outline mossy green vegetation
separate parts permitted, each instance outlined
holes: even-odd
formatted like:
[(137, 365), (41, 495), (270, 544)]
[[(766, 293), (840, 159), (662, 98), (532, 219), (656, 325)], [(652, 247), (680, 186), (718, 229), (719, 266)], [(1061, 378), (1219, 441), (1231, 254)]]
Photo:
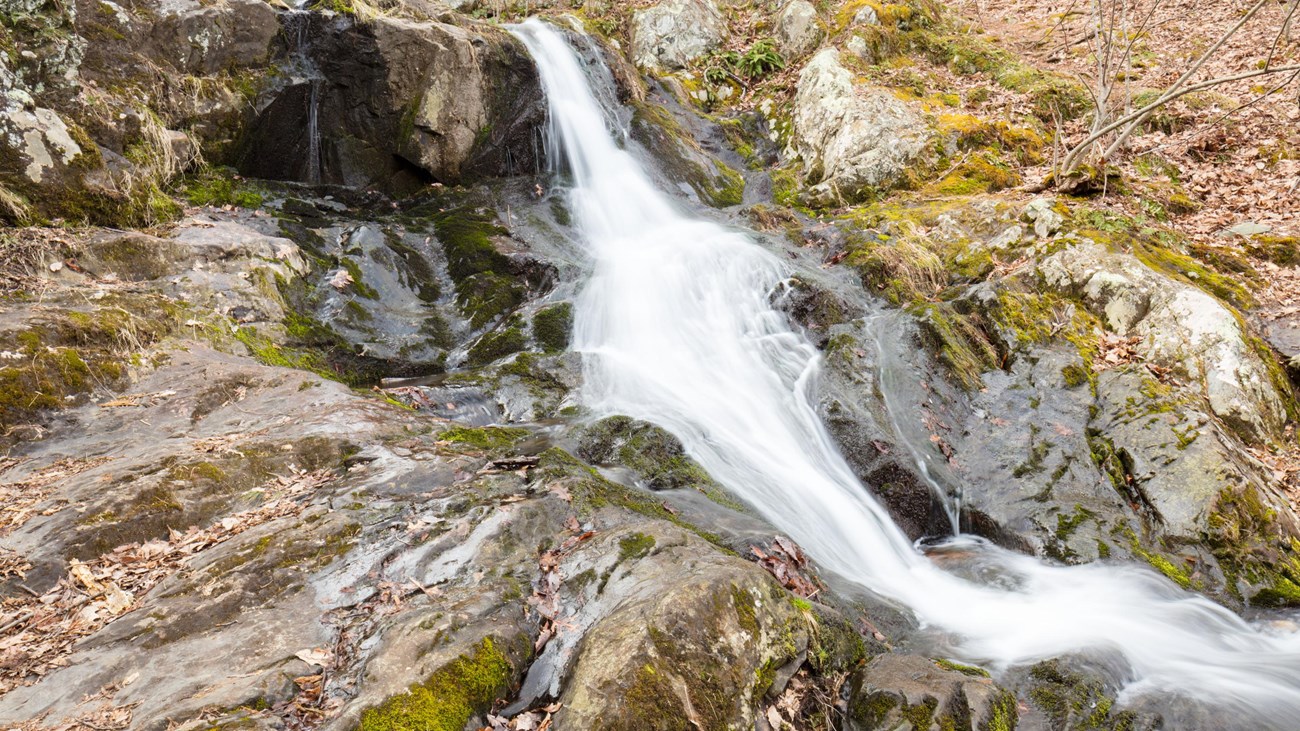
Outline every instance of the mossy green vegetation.
[(974, 310), (961, 310), (951, 303), (932, 303), (913, 308), (912, 312), (917, 316), (928, 347), (936, 353), (960, 385), (969, 390), (978, 389), (982, 384), (982, 373), (1001, 366), (1003, 359), (982, 315)]
[(672, 113), (665, 108), (646, 101), (634, 101), (631, 131), (634, 138), (652, 152), (658, 162), (669, 176), (690, 186), (704, 203), (722, 209), (742, 203), (745, 184), (743, 176), (720, 161), (708, 156)]
[(1254, 486), (1244, 484), (1224, 488), (1218, 496), (1207, 522), (1206, 541), (1227, 577), (1230, 590), (1255, 605), (1269, 607), (1300, 606), (1300, 540), (1290, 536), (1279, 526), (1277, 512), (1266, 505)]
[(1184, 253), (1189, 245), (1180, 235), (1156, 222), (1137, 216), (1128, 216), (1112, 210), (1079, 206), (1073, 211), (1072, 222), (1075, 233), (1112, 248), (1131, 253), (1149, 267), (1175, 279), (1197, 287), (1234, 307), (1248, 309), (1254, 305), (1254, 299), (1246, 287), (1232, 278), (1210, 268)]
[(345, 382), (352, 381), (354, 385), (358, 385), (355, 380), (347, 378), (347, 374), (341, 373), (332, 368), (321, 354), (313, 350), (301, 350), (283, 346), (266, 336), (250, 325), (239, 326), (234, 333), (234, 339), (245, 347), (253, 358), (264, 365), (309, 371), (327, 379)]
[(509, 234), (506, 229), (497, 224), (495, 213), (486, 209), (463, 206), (438, 212), (432, 217), (435, 231), (447, 258), (448, 271), (455, 284), (457, 305), (475, 328), (483, 327), (517, 307), (528, 293), (526, 283), (515, 274), (509, 258), (498, 250), (492, 239)]
[(498, 647), (498, 642), (487, 636), (470, 652), (457, 658), (441, 668), (422, 683), (412, 685), (408, 692), (388, 699), (378, 706), (367, 710), (361, 716), (359, 731), (461, 731), (473, 716), (489, 709), (493, 701), (507, 692), (514, 671), (510, 660)]
[(607, 417), (587, 427), (579, 436), (578, 455), (596, 464), (609, 465), (619, 464), (636, 472), (647, 487), (653, 490), (692, 488), (699, 490), (720, 504), (735, 509), (741, 508), (697, 463), (686, 454), (683, 446), (677, 438), (659, 427), (622, 416)]
[(664, 520), (692, 532), (711, 543), (728, 555), (735, 555), (734, 551), (727, 547), (719, 536), (704, 531), (667, 508), (662, 500), (606, 479), (595, 470), (561, 449), (553, 447), (542, 452), (539, 465), (533, 474), (535, 481), (562, 482), (572, 494), (574, 508), (582, 518), (603, 506), (614, 505), (648, 517)]
[(520, 327), (512, 324), (502, 329), (486, 333), (479, 338), (470, 348), (467, 355), (467, 364), (472, 367), (483, 366), (513, 354), (523, 351), (527, 346), (527, 338)]
[(655, 547), (656, 541), (653, 536), (637, 532), (619, 540), (619, 562), (639, 559), (649, 554)]
[(210, 168), (182, 179), (176, 185), (177, 192), (183, 196), (191, 205), (220, 207), (225, 206), (233, 206), (254, 209), (261, 207), (264, 201), (264, 196), (261, 190), (253, 184), (240, 178), (234, 171), (226, 168)]
[(571, 303), (566, 302), (547, 307), (536, 313), (533, 318), (532, 329), (534, 339), (545, 352), (556, 352), (568, 349), (573, 325), (573, 308)]
[(178, 308), (174, 303), (158, 295), (112, 295), (97, 301), (90, 310), (56, 309), (46, 317), (19, 330), (0, 332), (0, 350), (13, 356), (0, 361), (0, 434), (7, 432), (9, 427), (38, 419), (43, 412), (81, 403), (87, 395), (97, 390), (111, 390), (123, 385), (133, 356), (167, 335), (177, 324)]
[(1092, 731), (1133, 731), (1137, 717), (1130, 711), (1115, 711), (1113, 698), (1096, 678), (1068, 670), (1060, 660), (1052, 660), (1035, 665), (1030, 671), (1030, 698), (1046, 715), (1054, 728), (1067, 728)]
[(482, 450), (496, 450), (507, 449), (528, 436), (530, 432), (525, 429), (513, 427), (455, 427), (441, 432), (437, 436), (438, 440), (463, 445)]
[(963, 664), (953, 661), (945, 659), (936, 659), (935, 662), (939, 667), (966, 675), (972, 677), (990, 677), (990, 674), (982, 668)]

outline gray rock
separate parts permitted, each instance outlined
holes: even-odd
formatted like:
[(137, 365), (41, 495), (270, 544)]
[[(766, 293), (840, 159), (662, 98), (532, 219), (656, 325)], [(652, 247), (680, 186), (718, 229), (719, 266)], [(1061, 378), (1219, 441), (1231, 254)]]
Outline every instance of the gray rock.
[(1036, 236), (1041, 239), (1049, 237), (1059, 231), (1064, 221), (1063, 216), (1054, 209), (1055, 201), (1051, 199), (1038, 198), (1026, 205), (1020, 216), (1021, 220), (1031, 225)]
[(1269, 233), (1272, 229), (1271, 225), (1247, 221), (1230, 227), (1224, 230), (1224, 234), (1246, 237)]
[(874, 59), (874, 55), (866, 40), (861, 35), (854, 35), (846, 42), (846, 49), (855, 56), (864, 61), (871, 63)]
[(1202, 385), (1211, 412), (1255, 438), (1265, 439), (1277, 433), (1285, 419), (1285, 410), (1264, 363), (1247, 342), (1239, 319), (1215, 298), (1197, 288), (1161, 276), (1130, 255), (1110, 251), (1098, 243), (1083, 242), (1052, 255), (1038, 266), (1047, 285), (1078, 296), (1116, 333), (1143, 337), (1138, 351), (1149, 361), (1168, 367)]
[(609, 534), (572, 559), (571, 576), (588, 566), (600, 575), (610, 575), (604, 588), (589, 583), (583, 590), (589, 598), (576, 620), (588, 627), (561, 700), (564, 706), (556, 721), (563, 728), (596, 728), (599, 722), (621, 728), (643, 728), (675, 718), (687, 723), (694, 717), (703, 728), (752, 727), (765, 687), (758, 687), (760, 668), (783, 666), (807, 646), (809, 627), (769, 576), (752, 564), (722, 555), (693, 535), (664, 525), (649, 532)]
[(871, 26), (880, 25), (880, 21), (876, 9), (870, 5), (865, 5), (855, 13), (853, 20), (853, 25), (864, 25)]
[[(326, 81), (294, 83), (279, 93), (254, 123), (237, 164), (246, 175), (307, 181), (312, 149), (317, 150), (321, 181), (380, 188), (399, 195), (425, 185), (425, 174), (445, 183), (534, 169), (538, 163), (534, 135), (544, 118), (540, 80), (520, 41), (501, 30), (477, 23), (466, 27), (383, 16), (365, 23), (312, 16), (310, 52)], [(304, 116), (314, 103), (319, 140), (309, 138)]]
[(173, 66), (182, 73), (193, 75), (210, 75), (235, 67), (265, 65), (271, 56), (273, 42), (280, 31), (280, 21), (274, 9), (262, 0), (223, 0), (217, 3), (172, 6), (160, 4), (160, 12), (148, 33), (149, 46), (145, 50), (156, 59)]
[(841, 65), (838, 51), (830, 47), (815, 55), (800, 75), (794, 105), (793, 146), (803, 161), (804, 170), (811, 187), (810, 194), (823, 201), (853, 200), (871, 191), (888, 189), (896, 185), (925, 149), (929, 134), (924, 119), (891, 93), (877, 88), (855, 88), (851, 73)]
[(793, 0), (783, 8), (777, 19), (775, 34), (779, 50), (789, 61), (806, 55), (814, 50), (824, 35), (818, 19), (816, 8), (806, 0)]
[(721, 13), (712, 0), (667, 0), (659, 5), (632, 13), (631, 58), (636, 65), (646, 69), (672, 70), (685, 67), (688, 63), (720, 45), (725, 36), (726, 26)]
[[(921, 656), (892, 653), (874, 659), (854, 676), (847, 728), (853, 731), (909, 728), (918, 731), (933, 728), (973, 730), (995, 728), (1014, 728), (1017, 720), (1017, 704), (1014, 696), (996, 685), (990, 678), (973, 668), (964, 673), (955, 666), (943, 667), (933, 660)], [(933, 725), (914, 725), (915, 720), (922, 716)]]

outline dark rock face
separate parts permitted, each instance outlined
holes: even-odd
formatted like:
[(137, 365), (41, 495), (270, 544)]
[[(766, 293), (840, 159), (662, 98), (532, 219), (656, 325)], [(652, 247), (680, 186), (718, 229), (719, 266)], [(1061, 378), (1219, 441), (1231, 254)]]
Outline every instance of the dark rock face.
[(520, 43), (506, 33), (483, 26), (464, 27), (381, 17), (363, 24), (344, 16), (311, 16), (306, 47), (299, 49), (319, 71), (319, 79), (299, 80), (285, 87), (257, 117), (235, 162), (244, 174), (266, 178), (310, 181), (310, 166), (318, 164), (320, 182), (377, 188), (396, 194), (408, 193), (431, 181), (450, 183), (535, 171), (541, 163), (537, 132), (545, 117), (543, 95), (534, 66)]

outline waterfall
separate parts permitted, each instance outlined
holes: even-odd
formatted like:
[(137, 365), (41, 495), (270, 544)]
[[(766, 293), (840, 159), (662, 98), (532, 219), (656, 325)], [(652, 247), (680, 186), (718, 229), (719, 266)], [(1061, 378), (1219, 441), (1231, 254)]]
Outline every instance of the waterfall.
[(306, 8), (305, 0), (297, 0), (293, 9), (286, 11), (283, 26), (291, 57), (290, 69), (294, 84), (308, 84), (305, 133), (307, 147), (304, 174), (305, 182), (315, 185), (321, 183), (322, 167), (321, 141), (319, 125), (319, 112), (320, 100), (325, 78), (311, 57), (311, 44), (310, 31), (312, 12)]
[(535, 19), (513, 28), (535, 58), (549, 103), (551, 133), (571, 172), (570, 207), (594, 268), (576, 303), (574, 346), (584, 357), (584, 402), (597, 414), (623, 414), (657, 424), (676, 435), (711, 475), (802, 546), (823, 567), (907, 608), (952, 656), (999, 670), (1078, 653), (1108, 668), (1125, 702), (1152, 695), (1173, 694), (1223, 708), (1227, 723), (1293, 729), (1300, 720), (1300, 632), (1253, 625), (1207, 599), (1184, 591), (1148, 567), (1116, 565), (1055, 566), (964, 535), (948, 542), (967, 556), (960, 577), (916, 549), (849, 469), (815, 411), (813, 398), (820, 365), (819, 354), (770, 303), (770, 294), (790, 275), (784, 263), (743, 233), (691, 215), (656, 187), (634, 157), (616, 144), (612, 124), (593, 95), (578, 57), (557, 30)]
[(308, 140), (306, 182), (315, 185), (321, 183), (321, 153), (320, 146), (319, 113), (320, 94), (324, 79), (313, 77), (310, 81), (310, 90), (308, 104), (308, 120), (306, 133)]

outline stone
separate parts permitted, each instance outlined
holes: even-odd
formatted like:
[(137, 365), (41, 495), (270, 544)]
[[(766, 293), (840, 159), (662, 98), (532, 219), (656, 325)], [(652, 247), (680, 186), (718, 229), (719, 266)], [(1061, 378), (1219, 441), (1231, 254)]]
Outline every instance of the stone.
[(981, 670), (952, 664), (946, 667), (931, 659), (915, 655), (893, 653), (877, 657), (853, 677), (847, 728), (851, 731), (904, 728), (919, 729), (937, 728), (970, 730), (979, 729), (1009, 729), (1015, 727), (1018, 714), (1015, 696), (999, 687)]
[(1040, 274), (1048, 285), (1083, 298), (1089, 307), (1115, 333), (1143, 338), (1137, 349), (1145, 359), (1172, 369), (1202, 384), (1211, 412), (1252, 438), (1267, 439), (1276, 434), (1285, 420), (1285, 410), (1264, 363), (1247, 342), (1239, 319), (1214, 297), (1195, 287), (1159, 275), (1132, 256), (1110, 251), (1098, 243), (1082, 242), (1050, 256), (1038, 265)]
[(824, 36), (817, 14), (816, 8), (806, 0), (792, 0), (781, 12), (777, 19), (775, 35), (779, 51), (789, 60), (800, 58), (812, 52)]
[(1026, 205), (1021, 214), (1020, 219), (1025, 222), (1031, 224), (1035, 234), (1039, 239), (1047, 238), (1059, 231), (1064, 222), (1063, 216), (1054, 209), (1055, 201), (1047, 198), (1038, 198)]
[(860, 59), (867, 62), (873, 62), (874, 56), (870, 47), (865, 39), (859, 35), (854, 35), (846, 42), (846, 49), (855, 56)]
[(712, 0), (667, 0), (659, 5), (636, 11), (632, 17), (631, 44), (631, 58), (636, 65), (644, 69), (669, 71), (683, 68), (691, 61), (718, 47), (725, 37), (726, 27), (722, 14)]
[(264, 65), (270, 60), (273, 44), (280, 31), (280, 21), (275, 9), (261, 0), (223, 0), (218, 3), (168, 8), (166, 4), (159, 5), (161, 12), (148, 32), (146, 52), (151, 56), (173, 66), (182, 73), (192, 75), (212, 75), (231, 68)]
[(1248, 221), (1239, 223), (1224, 230), (1224, 234), (1246, 237), (1269, 233), (1272, 229), (1270, 225)]
[[(535, 134), (545, 118), (542, 92), (536, 70), (521, 43), (505, 31), (467, 21), (465, 26), (381, 16), (363, 23), (330, 20), (313, 14), (311, 54), (325, 81), (295, 83), (283, 89), (253, 124), (246, 143), (237, 158), (237, 165), (247, 176), (308, 181), (315, 150), (321, 182), (380, 188), (392, 194), (408, 193), (425, 185), (429, 178), (447, 184), (534, 169), (539, 163)], [(309, 137), (307, 118), (313, 112), (317, 121), (317, 140)]]
[(855, 14), (852, 21), (854, 25), (859, 25), (874, 26), (881, 25), (876, 8), (868, 4), (859, 9)]
[(720, 554), (696, 537), (667, 525), (609, 535), (566, 563), (566, 574), (575, 575), (590, 564), (598, 573), (613, 572), (603, 591), (593, 584), (585, 587), (586, 600), (575, 620), (586, 631), (563, 694), (556, 725), (563, 728), (660, 728), (649, 720), (681, 719), (684, 724), (697, 714), (701, 728), (752, 728), (763, 690), (760, 669), (782, 667), (808, 645), (808, 627), (777, 585), (753, 564)]
[(794, 105), (794, 149), (801, 158), (812, 196), (824, 202), (858, 200), (870, 192), (887, 190), (897, 185), (926, 148), (930, 134), (923, 118), (886, 89), (871, 87), (855, 87), (851, 73), (841, 65), (837, 49), (829, 48), (818, 52), (804, 69), (799, 79)]

